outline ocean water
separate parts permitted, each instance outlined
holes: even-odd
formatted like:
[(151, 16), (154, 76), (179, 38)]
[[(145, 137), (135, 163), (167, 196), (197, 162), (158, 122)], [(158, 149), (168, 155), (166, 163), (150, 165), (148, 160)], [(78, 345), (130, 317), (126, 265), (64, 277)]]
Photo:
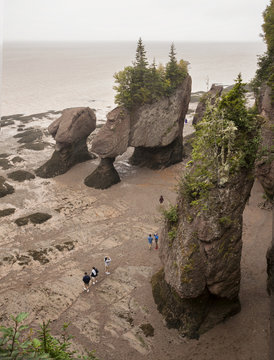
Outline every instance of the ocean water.
[[(96, 110), (98, 121), (104, 121), (106, 114), (114, 105), (113, 74), (133, 62), (135, 56), (136, 42), (94, 42), (87, 43), (4, 43), (3, 49), (2, 96), (1, 111), (2, 115), (23, 114), (31, 114), (77, 106), (89, 106)], [(189, 71), (193, 79), (192, 92), (206, 90), (213, 83), (220, 83), (226, 85), (232, 84), (238, 73), (242, 73), (244, 81), (249, 81), (255, 74), (257, 63), (257, 55), (261, 54), (266, 50), (264, 44), (259, 42), (249, 43), (175, 43), (177, 59), (183, 58), (189, 62)], [(146, 42), (145, 46), (150, 63), (155, 58), (156, 63), (167, 64), (170, 43), (164, 42)]]

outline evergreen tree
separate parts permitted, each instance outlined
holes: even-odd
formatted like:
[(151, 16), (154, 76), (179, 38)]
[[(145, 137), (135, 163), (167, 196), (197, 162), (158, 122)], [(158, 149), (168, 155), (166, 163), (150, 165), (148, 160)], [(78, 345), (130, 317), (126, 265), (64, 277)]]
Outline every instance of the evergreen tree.
[(148, 62), (146, 56), (146, 52), (141, 38), (140, 37), (137, 43), (136, 55), (135, 57), (136, 61), (134, 65), (134, 67), (145, 70), (147, 68), (148, 64)]
[(179, 65), (177, 62), (174, 44), (172, 44), (169, 56), (170, 60), (166, 67), (160, 65), (157, 69), (155, 59), (149, 67), (147, 59), (146, 53), (141, 37), (137, 43), (136, 56), (132, 66), (125, 67), (124, 70), (114, 74), (115, 81), (116, 85), (113, 87), (117, 92), (115, 99), (116, 104), (125, 106), (127, 109), (131, 110), (135, 107), (143, 104), (150, 103), (162, 97), (171, 95), (172, 93), (187, 75), (187, 62), (180, 60)]
[(169, 61), (166, 66), (166, 77), (170, 82), (171, 88), (175, 87), (176, 85), (178, 74), (179, 71), (177, 62), (176, 58), (175, 47), (173, 43), (172, 42), (169, 54)]

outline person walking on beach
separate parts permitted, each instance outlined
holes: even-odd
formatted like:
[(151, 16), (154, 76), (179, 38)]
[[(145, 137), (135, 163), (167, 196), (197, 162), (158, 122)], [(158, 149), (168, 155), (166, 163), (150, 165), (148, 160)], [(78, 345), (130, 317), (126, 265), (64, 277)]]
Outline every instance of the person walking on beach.
[(148, 242), (149, 250), (151, 250), (153, 238), (152, 237), (150, 233), (148, 237)]
[(97, 281), (97, 279), (96, 279), (98, 275), (99, 272), (97, 268), (93, 267), (91, 272), (91, 276), (90, 274), (92, 281), (93, 286)]
[(84, 286), (84, 291), (90, 292), (89, 291), (89, 287), (91, 278), (90, 277), (87, 273), (86, 271), (83, 278)]
[(158, 249), (158, 243), (159, 237), (157, 233), (154, 233), (155, 247), (155, 249)]
[(105, 268), (105, 272), (108, 276), (110, 274), (109, 269), (110, 264), (111, 260), (112, 259), (108, 256), (105, 256), (104, 259)]
[(162, 205), (164, 201), (164, 199), (162, 195), (161, 195), (159, 199), (160, 205)]

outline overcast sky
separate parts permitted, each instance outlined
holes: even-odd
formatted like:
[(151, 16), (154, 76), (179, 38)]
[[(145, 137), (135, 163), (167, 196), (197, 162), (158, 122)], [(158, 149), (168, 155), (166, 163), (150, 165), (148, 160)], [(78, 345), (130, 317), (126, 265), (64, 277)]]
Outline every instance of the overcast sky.
[(144, 41), (152, 40), (175, 41), (261, 41), (259, 37), (262, 21), (262, 13), (271, 0), (138, 0), (134, 1), (128, 0), (4, 0), (4, 41), (83, 41), (106, 40), (136, 40), (141, 36)]

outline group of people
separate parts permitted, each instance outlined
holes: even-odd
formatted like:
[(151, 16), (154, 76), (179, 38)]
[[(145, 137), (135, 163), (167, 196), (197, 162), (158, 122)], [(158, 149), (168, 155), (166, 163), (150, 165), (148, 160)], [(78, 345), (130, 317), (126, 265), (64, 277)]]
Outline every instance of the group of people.
[[(91, 279), (94, 286), (97, 282), (97, 278), (99, 271), (96, 267), (92, 267), (91, 273), (89, 276), (87, 272), (85, 272), (82, 281), (83, 279), (84, 287), (84, 291), (90, 292), (89, 291), (89, 290)], [(110, 262), (111, 264), (111, 259), (109, 256), (105, 256), (104, 258), (105, 272), (108, 276), (110, 274), (109, 270)]]
[[(149, 234), (148, 238), (148, 242), (149, 250), (151, 250), (153, 241), (153, 238), (151, 234)], [(159, 237), (157, 233), (154, 233), (155, 248), (157, 251), (158, 247), (158, 243)]]
[[(90, 292), (89, 291), (90, 282), (92, 281), (93, 286), (97, 283), (97, 278), (99, 271), (96, 267), (92, 267), (92, 270), (90, 275), (89, 276), (87, 272), (85, 272), (83, 277), (84, 287), (84, 291)], [(149, 250), (151, 250), (153, 242), (153, 240), (155, 241), (155, 248), (157, 251), (158, 247), (158, 243), (159, 237), (157, 233), (157, 232), (153, 234), (154, 238), (154, 239), (153, 238), (151, 234), (149, 234), (148, 238), (148, 242)], [(104, 259), (105, 272), (107, 276), (108, 275), (110, 274), (109, 267), (111, 262), (111, 258), (109, 256), (105, 256)], [(160, 206), (161, 205), (162, 205), (164, 201), (164, 199), (162, 195), (161, 195), (159, 199)]]

